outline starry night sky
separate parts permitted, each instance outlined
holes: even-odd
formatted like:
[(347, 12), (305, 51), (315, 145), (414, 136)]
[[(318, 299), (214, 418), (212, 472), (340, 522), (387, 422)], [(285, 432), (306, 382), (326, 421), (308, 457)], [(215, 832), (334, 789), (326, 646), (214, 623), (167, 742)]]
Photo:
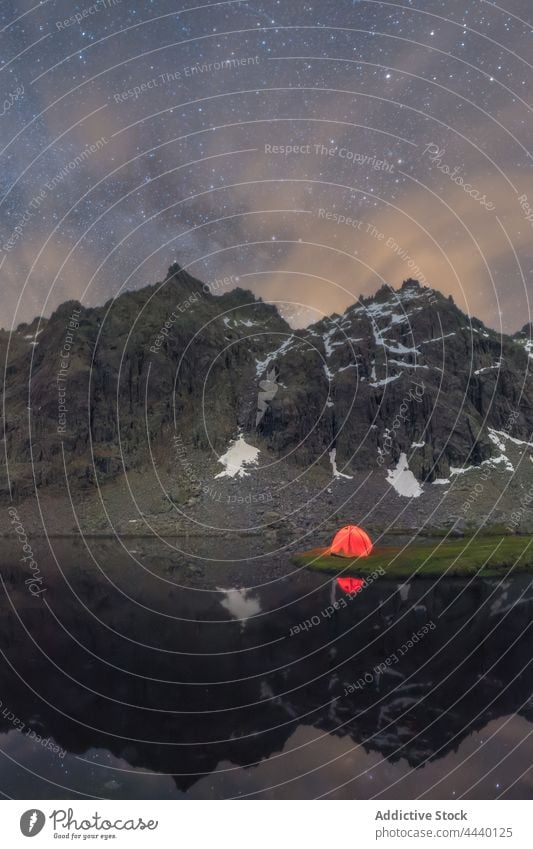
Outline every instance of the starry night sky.
[[(342, 309), (359, 295), (373, 293), (384, 281), (395, 286), (416, 275), (495, 328), (514, 333), (530, 318), (528, 296), (533, 260), (533, 180), (530, 154), (533, 65), (531, 1), (379, 0), (265, 0), (206, 3), (177, 0), (80, 0), (1, 0), (1, 64), (4, 104), (0, 105), (2, 208), (0, 221), (1, 325), (7, 327), (51, 311), (67, 298), (96, 306), (122, 291), (160, 281), (175, 260), (208, 283), (230, 275), (267, 300), (282, 302), (284, 314), (296, 325)], [(336, 215), (353, 219), (353, 223), (339, 223)]]

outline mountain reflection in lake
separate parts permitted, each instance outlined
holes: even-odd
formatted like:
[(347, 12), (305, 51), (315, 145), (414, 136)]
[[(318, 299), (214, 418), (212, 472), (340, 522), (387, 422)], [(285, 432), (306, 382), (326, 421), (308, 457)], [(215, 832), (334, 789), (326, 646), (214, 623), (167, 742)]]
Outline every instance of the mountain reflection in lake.
[(530, 667), (533, 596), (528, 575), (505, 580), (392, 582), (383, 577), (356, 593), (346, 593), (331, 577), (293, 570), (284, 554), (275, 567), (256, 559), (230, 564), (178, 556), (165, 544), (138, 540), (123, 548), (116, 542), (91, 540), (92, 558), (80, 543), (54, 541), (55, 560), (44, 542), (36, 552), (47, 592), (35, 599), (28, 593), (16, 550), (4, 545), (0, 679), (0, 790), (14, 798), (318, 798), (532, 798), (531, 737), (533, 714)]

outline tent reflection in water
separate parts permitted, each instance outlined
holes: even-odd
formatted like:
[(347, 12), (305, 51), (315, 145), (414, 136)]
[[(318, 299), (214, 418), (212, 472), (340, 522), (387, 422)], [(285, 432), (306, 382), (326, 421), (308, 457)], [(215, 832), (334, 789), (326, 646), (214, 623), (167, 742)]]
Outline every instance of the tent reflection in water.
[(371, 554), (373, 547), (372, 541), (366, 532), (362, 529), (354, 525), (349, 525), (340, 529), (336, 534), (331, 545), (327, 550), (327, 554), (333, 554), (342, 557), (365, 557)]
[(349, 577), (337, 577), (336, 581), (341, 590), (345, 593), (350, 595), (358, 593), (362, 588), (364, 583), (363, 579), (359, 578)]

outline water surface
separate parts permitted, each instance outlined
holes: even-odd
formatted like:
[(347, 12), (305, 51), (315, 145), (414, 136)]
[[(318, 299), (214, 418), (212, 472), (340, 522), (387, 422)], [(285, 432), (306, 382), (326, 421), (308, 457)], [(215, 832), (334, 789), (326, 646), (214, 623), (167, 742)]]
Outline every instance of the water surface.
[(257, 556), (259, 541), (243, 540), (238, 551), (233, 542), (91, 541), (90, 551), (80, 542), (64, 540), (35, 546), (46, 592), (34, 599), (28, 592), (16, 549), (4, 544), (0, 680), (0, 790), (14, 798), (428, 798), (532, 798), (531, 766), (533, 708), (531, 666), (533, 596), (530, 576), (520, 575), (504, 580), (417, 580), (400, 584), (382, 577), (352, 596), (331, 577), (294, 569), (284, 553), (268, 559)]

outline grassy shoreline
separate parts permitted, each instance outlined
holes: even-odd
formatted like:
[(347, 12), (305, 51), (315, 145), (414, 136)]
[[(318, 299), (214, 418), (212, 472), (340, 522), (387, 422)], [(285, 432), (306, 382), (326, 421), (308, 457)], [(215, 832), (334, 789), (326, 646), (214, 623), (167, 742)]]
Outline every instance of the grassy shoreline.
[(389, 546), (375, 549), (369, 557), (349, 559), (326, 554), (324, 549), (314, 549), (294, 555), (292, 559), (296, 565), (304, 566), (314, 571), (338, 573), (345, 575), (364, 576), (381, 567), (389, 578), (428, 577), (440, 577), (444, 575), (451, 577), (502, 577), (509, 572), (515, 573), (533, 571), (533, 536), (498, 536), (484, 535), (431, 543), (416, 543), (405, 546)]

